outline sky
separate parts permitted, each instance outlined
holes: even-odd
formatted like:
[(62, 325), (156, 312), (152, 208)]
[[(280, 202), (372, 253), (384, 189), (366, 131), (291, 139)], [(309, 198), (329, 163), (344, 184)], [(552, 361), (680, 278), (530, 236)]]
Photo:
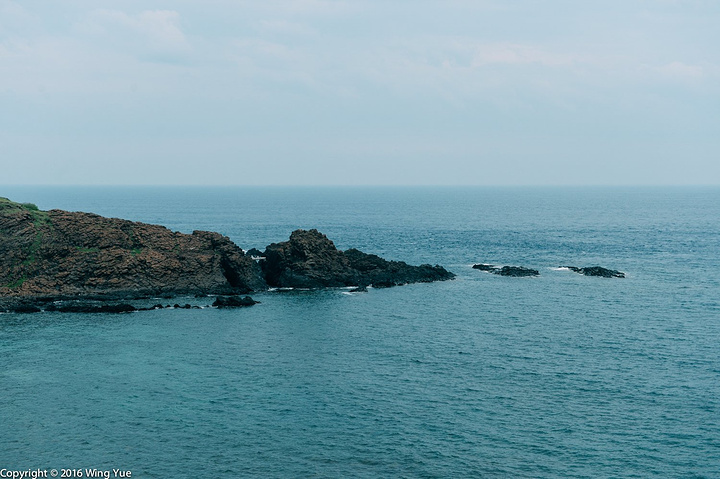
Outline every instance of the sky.
[(0, 184), (258, 185), (720, 185), (720, 3), (716, 0), (607, 0), (600, 2), (569, 0), (206, 0), (200, 1), (0, 0)]

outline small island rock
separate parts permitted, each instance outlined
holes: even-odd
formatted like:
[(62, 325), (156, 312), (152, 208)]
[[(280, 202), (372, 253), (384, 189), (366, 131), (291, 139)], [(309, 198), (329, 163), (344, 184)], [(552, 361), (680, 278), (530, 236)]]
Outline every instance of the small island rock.
[(622, 272), (605, 268), (598, 266), (586, 267), (580, 268), (572, 266), (565, 266), (570, 270), (583, 275), (588, 276), (592, 276), (610, 278), (625, 278), (625, 274)]
[(507, 266), (499, 267), (491, 264), (482, 263), (471, 266), (476, 269), (503, 276), (512, 277), (520, 277), (539, 276), (539, 272), (538, 270), (517, 266)]
[(218, 296), (212, 305), (212, 306), (220, 308), (225, 308), (244, 307), (251, 306), (258, 303), (249, 296), (242, 297), (238, 296), (227, 296), (229, 297)]

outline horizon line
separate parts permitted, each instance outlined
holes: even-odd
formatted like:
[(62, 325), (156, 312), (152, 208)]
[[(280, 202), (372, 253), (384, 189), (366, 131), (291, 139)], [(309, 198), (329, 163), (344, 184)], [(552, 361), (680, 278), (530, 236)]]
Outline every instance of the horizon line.
[(29, 183), (25, 184), (0, 184), (0, 188), (13, 187), (141, 187), (164, 188), (184, 187), (195, 188), (322, 188), (463, 188), (520, 188), (524, 187), (539, 188), (626, 188), (683, 187), (720, 187), (720, 183), (664, 183), (652, 184), (648, 183), (632, 184), (567, 184), (563, 183), (553, 184), (426, 184), (209, 184), (187, 183), (168, 184), (96, 183), (82, 183), (78, 184), (66, 183)]

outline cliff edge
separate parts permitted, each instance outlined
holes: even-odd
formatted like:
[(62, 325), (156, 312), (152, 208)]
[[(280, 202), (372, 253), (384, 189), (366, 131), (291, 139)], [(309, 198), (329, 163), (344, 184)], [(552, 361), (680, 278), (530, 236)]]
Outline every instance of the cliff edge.
[(0, 197), (0, 297), (91, 297), (95, 296), (138, 297), (144, 295), (170, 295), (203, 293), (212, 294), (242, 293), (266, 288), (260, 267), (228, 238), (217, 233), (198, 231), (188, 234), (171, 231), (164, 227), (91, 214), (57, 210), (41, 211), (31, 204), (20, 204)]

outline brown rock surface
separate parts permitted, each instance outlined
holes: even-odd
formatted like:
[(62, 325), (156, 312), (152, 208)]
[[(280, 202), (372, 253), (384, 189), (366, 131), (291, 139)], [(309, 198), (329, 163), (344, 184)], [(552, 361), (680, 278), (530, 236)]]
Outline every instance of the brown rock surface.
[(241, 249), (228, 238), (217, 233), (197, 231), (190, 235), (171, 231), (165, 227), (83, 213), (68, 212), (59, 210), (40, 211), (33, 205), (19, 204), (0, 197), (0, 297), (30, 297), (119, 296), (136, 297), (153, 294), (238, 293), (267, 288), (255, 260), (245, 257)]

